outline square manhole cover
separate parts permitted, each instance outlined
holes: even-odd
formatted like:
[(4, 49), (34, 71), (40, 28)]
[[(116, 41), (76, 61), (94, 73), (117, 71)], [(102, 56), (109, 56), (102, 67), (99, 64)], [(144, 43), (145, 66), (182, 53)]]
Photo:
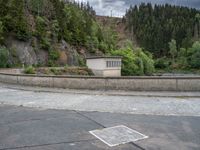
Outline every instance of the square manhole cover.
[(130, 142), (134, 142), (140, 140), (148, 138), (148, 136), (144, 135), (143, 134), (138, 132), (123, 125), (119, 125), (121, 126), (109, 127), (111, 128), (105, 128), (100, 130), (96, 130), (90, 131), (89, 132), (97, 138), (106, 144), (111, 147), (116, 146), (121, 144), (125, 144)]

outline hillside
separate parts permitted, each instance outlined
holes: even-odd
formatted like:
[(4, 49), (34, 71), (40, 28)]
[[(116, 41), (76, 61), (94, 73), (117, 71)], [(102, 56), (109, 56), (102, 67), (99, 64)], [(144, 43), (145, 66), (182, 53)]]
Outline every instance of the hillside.
[(112, 43), (108, 43), (103, 36), (103, 34), (99, 25), (95, 20), (95, 12), (88, 4), (78, 3), (68, 1), (52, 0), (10, 0), (6, 1), (0, 1), (0, 47), (4, 48), (9, 58), (7, 65), (10, 66), (15, 66), (23, 64), (27, 65), (52, 66), (65, 65), (65, 64), (78, 66), (79, 65), (84, 65), (84, 57), (92, 55), (103, 55), (107, 47), (111, 47)]
[(117, 47), (119, 48), (124, 47), (127, 41), (128, 40), (132, 41), (133, 45), (137, 47), (138, 46), (137, 42), (135, 38), (127, 29), (126, 24), (123, 19), (123, 18), (114, 17), (102, 16), (96, 16), (96, 19), (99, 24), (104, 28), (110, 28), (116, 33), (117, 33), (118, 38), (117, 39)]
[(71, 2), (70, 0), (9, 0), (5, 1), (0, 1), (0, 67), (19, 67), (32, 65), (37, 67), (46, 66), (53, 67), (66, 66), (85, 66), (85, 60), (86, 56), (109, 55), (123, 56), (122, 67), (122, 75), (154, 75), (155, 69), (167, 71), (180, 70), (192, 71), (200, 68), (200, 44), (199, 40), (200, 36), (200, 14), (198, 10), (169, 5), (152, 7), (152, 4), (142, 4), (137, 7), (131, 7), (123, 18), (96, 16), (95, 12), (89, 4)]

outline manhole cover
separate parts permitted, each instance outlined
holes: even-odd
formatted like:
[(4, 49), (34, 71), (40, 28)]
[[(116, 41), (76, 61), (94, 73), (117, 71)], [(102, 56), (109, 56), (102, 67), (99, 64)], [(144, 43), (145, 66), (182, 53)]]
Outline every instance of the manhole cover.
[(148, 136), (142, 134), (137, 131), (134, 130), (127, 127), (123, 125), (119, 125), (121, 126), (109, 127), (111, 128), (105, 128), (100, 130), (96, 130), (90, 131), (89, 132), (97, 138), (106, 144), (111, 147), (116, 146), (121, 144), (125, 144), (130, 142), (134, 142), (140, 140), (148, 138)]

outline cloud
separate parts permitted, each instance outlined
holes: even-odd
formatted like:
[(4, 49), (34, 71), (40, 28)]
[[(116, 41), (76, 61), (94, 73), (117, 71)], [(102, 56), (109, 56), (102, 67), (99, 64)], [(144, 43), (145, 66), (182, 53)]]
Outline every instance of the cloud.
[(77, 0), (75, 1), (84, 2), (86, 3), (88, 1), (90, 4), (95, 10), (98, 15), (111, 16), (111, 15), (116, 16), (123, 16), (128, 8), (131, 6), (129, 5), (138, 5), (143, 2), (147, 3), (158, 4), (163, 4), (168, 3), (174, 5), (178, 5), (191, 7), (195, 8), (200, 9), (200, 0)]

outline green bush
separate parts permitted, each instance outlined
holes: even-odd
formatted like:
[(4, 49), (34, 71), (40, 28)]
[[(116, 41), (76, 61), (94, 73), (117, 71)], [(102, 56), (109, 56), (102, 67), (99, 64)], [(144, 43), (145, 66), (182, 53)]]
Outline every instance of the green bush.
[(188, 67), (187, 51), (185, 48), (184, 48), (180, 48), (180, 50), (178, 52), (178, 56), (176, 61), (179, 67), (179, 68), (184, 69)]
[(169, 60), (168, 62), (166, 57), (161, 57), (163, 58), (159, 58), (155, 60), (155, 68), (162, 69), (168, 68), (169, 66)]
[(84, 67), (86, 66), (86, 63), (83, 58), (79, 55), (77, 56), (78, 58), (79, 66)]
[(192, 55), (190, 59), (190, 63), (191, 67), (196, 69), (200, 69), (200, 51), (198, 51)]
[(36, 74), (36, 70), (33, 66), (29, 66), (25, 68), (24, 73), (27, 74)]
[(143, 49), (137, 49), (138, 53), (137, 51), (138, 54), (136, 55), (141, 59), (143, 67), (144, 73), (146, 75), (152, 75), (155, 71), (154, 62), (155, 61), (141, 50)]
[(39, 16), (37, 16), (36, 19), (36, 35), (41, 38), (45, 36), (46, 34), (46, 26), (45, 19)]
[(133, 53), (131, 49), (122, 49), (124, 50), (120, 49), (122, 50), (111, 51), (111, 54), (117, 56), (121, 56), (123, 57), (122, 62), (122, 75), (128, 76), (129, 75), (136, 75), (136, 70), (138, 70), (138, 66), (135, 63), (135, 57), (136, 57), (134, 53)]
[(56, 61), (59, 59), (60, 55), (58, 51), (54, 50), (50, 50), (49, 53), (48, 66), (51, 67), (56, 67), (57, 66)]
[(199, 41), (195, 42), (192, 46), (193, 47), (188, 50), (188, 55), (189, 57), (188, 62), (191, 67), (192, 68), (199, 69), (200, 67), (200, 42)]
[(58, 51), (56, 50), (50, 50), (49, 55), (49, 59), (55, 61), (59, 59), (60, 55)]
[(28, 32), (28, 28), (25, 24), (21, 23), (22, 24), (18, 26), (15, 32), (16, 32), (16, 35), (17, 39), (18, 39), (22, 41), (28, 41), (30, 39), (31, 35), (29, 31)]
[(3, 44), (4, 42), (4, 26), (2, 21), (0, 21), (0, 44)]
[(40, 41), (40, 48), (47, 50), (49, 50), (51, 46), (50, 43), (49, 39), (47, 38), (42, 38)]
[(70, 75), (84, 75), (89, 76), (87, 75), (93, 76), (94, 75), (91, 69), (89, 69), (86, 67), (67, 67), (66, 69), (65, 67), (63, 71), (67, 74)]
[(123, 57), (122, 62), (122, 75), (128, 76), (137, 75), (151, 75), (153, 74), (155, 70), (154, 66), (154, 62), (152, 58), (147, 55), (140, 49), (133, 50), (129, 47), (127, 47), (127, 48), (114, 51), (111, 51), (111, 54), (117, 56), (121, 56)]
[(9, 57), (9, 53), (8, 49), (4, 48), (0, 48), (0, 66), (1, 68), (5, 68), (8, 67), (9, 63), (8, 64)]
[(62, 74), (62, 70), (55, 68), (50, 68), (50, 71), (55, 75), (61, 75)]

